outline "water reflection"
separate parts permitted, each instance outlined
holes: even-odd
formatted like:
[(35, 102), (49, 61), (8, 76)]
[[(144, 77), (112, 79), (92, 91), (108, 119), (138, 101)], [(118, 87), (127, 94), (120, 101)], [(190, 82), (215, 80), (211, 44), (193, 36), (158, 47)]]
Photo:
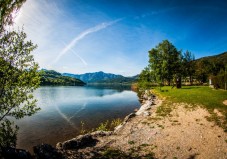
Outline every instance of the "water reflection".
[(43, 142), (48, 143), (55, 145), (59, 141), (63, 141), (72, 138), (79, 134), (81, 126), (81, 121), (85, 122), (87, 128), (93, 128), (97, 127), (99, 123), (107, 120), (111, 120), (115, 118), (122, 118), (140, 106), (137, 95), (133, 92), (127, 89), (125, 90), (116, 88), (114, 89), (86, 86), (88, 87), (42, 87), (37, 90), (34, 95), (38, 100), (38, 106), (42, 108), (38, 113), (33, 116), (24, 118), (16, 122), (20, 128), (18, 136), (18, 148), (25, 148), (31, 150), (31, 147), (35, 145)]

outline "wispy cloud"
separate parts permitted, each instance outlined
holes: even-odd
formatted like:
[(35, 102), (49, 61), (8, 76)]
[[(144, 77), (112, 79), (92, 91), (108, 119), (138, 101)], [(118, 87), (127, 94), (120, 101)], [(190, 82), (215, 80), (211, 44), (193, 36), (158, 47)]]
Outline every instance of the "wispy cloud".
[(79, 58), (82, 63), (86, 66), (88, 65), (86, 61), (84, 59), (71, 49), (70, 50), (71, 52)]
[[(122, 20), (124, 18), (121, 18), (110, 22), (104, 23), (102, 23), (86, 30), (81, 33), (72, 40), (65, 48), (61, 51), (53, 62), (52, 64), (53, 64), (59, 61), (60, 58), (70, 50), (72, 51), (71, 49), (81, 40), (88, 35), (104, 29)], [(81, 57), (76, 54), (76, 56), (77, 56), (82, 60), (84, 64), (86, 63)]]
[[(69, 51), (78, 57), (81, 62), (86, 66), (88, 65), (86, 61), (79, 55), (73, 50), (70, 48)], [(67, 46), (64, 42), (62, 43), (66, 46)]]

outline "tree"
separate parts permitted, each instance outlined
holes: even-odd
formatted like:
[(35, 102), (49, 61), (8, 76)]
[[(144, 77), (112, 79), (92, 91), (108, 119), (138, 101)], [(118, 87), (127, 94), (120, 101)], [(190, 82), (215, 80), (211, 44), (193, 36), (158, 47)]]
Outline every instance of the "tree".
[(181, 77), (181, 69), (182, 59), (181, 52), (176, 49), (174, 45), (167, 40), (162, 41), (164, 42), (158, 44), (157, 46), (149, 51), (149, 65), (154, 72), (156, 78), (160, 84), (164, 84), (164, 81), (167, 81), (167, 85), (170, 85), (172, 80), (174, 79), (174, 77), (177, 79)]
[(18, 11), (26, 0), (0, 0), (0, 32), (2, 35), (5, 26), (10, 25), (14, 24), (13, 23), (13, 16), (17, 11), (18, 13)]
[(154, 76), (152, 71), (151, 71), (149, 67), (145, 67), (141, 72), (139, 75), (138, 82), (139, 87), (144, 88), (146, 88), (150, 86), (153, 81), (154, 83), (155, 79), (154, 80), (155, 76)]
[(24, 1), (25, 0), (1, 0), (0, 3), (1, 30), (0, 39), (0, 148), (5, 147), (15, 147), (16, 143), (16, 136), (18, 127), (13, 124), (9, 119), (9, 117), (13, 117), (17, 119), (23, 118), (25, 116), (30, 116), (40, 109), (36, 105), (36, 100), (33, 99), (32, 93), (39, 85), (39, 75), (37, 70), (38, 68), (38, 64), (34, 62), (34, 59), (31, 53), (37, 46), (30, 41), (26, 41), (26, 35), (23, 30), (18, 32), (14, 31), (10, 32), (5, 30), (4, 27), (12, 24), (12, 12), (16, 11), (20, 8)]
[(195, 64), (194, 62), (195, 58), (193, 54), (187, 50), (184, 54), (183, 57), (183, 73), (185, 77), (189, 77), (190, 85), (194, 84), (193, 83), (193, 76), (195, 73)]
[(196, 63), (196, 69), (195, 74), (196, 78), (200, 83), (204, 83), (208, 81), (208, 79), (210, 67), (211, 66), (208, 60), (204, 59), (201, 60)]

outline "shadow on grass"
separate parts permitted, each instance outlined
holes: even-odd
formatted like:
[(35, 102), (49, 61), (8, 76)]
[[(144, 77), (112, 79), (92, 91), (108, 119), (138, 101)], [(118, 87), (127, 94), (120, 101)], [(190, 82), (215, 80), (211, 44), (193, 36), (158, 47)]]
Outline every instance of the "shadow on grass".
[(161, 90), (161, 92), (168, 92), (170, 90)]

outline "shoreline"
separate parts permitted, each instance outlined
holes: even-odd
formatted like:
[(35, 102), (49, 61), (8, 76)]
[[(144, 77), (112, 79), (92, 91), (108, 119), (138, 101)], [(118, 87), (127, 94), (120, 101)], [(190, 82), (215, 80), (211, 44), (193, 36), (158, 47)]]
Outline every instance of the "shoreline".
[(207, 117), (210, 116), (209, 112), (200, 106), (193, 107), (189, 104), (183, 103), (172, 103), (173, 110), (169, 115), (165, 117), (158, 115), (157, 111), (162, 107), (164, 101), (159, 99), (149, 91), (146, 91), (142, 96), (142, 104), (139, 110), (126, 116), (121, 124), (115, 127), (114, 131), (97, 131), (83, 135), (76, 136), (76, 137), (66, 141), (57, 143), (55, 148), (45, 143), (34, 147), (34, 152), (37, 159), (44, 157), (56, 159), (67, 158), (71, 159), (76, 158), (81, 159), (104, 158), (151, 158), (200, 158), (198, 159), (207, 158), (226, 158), (227, 154), (226, 150), (227, 144), (227, 136), (225, 132), (213, 122), (207, 121)]
[(227, 136), (225, 132), (213, 122), (207, 121), (207, 117), (211, 114), (205, 109), (199, 106), (192, 108), (190, 104), (182, 103), (174, 103), (170, 106), (174, 108), (169, 115), (164, 117), (157, 114), (157, 112), (163, 104), (163, 101), (159, 99), (150, 92), (146, 91), (142, 96), (143, 103), (137, 112), (129, 114), (119, 126), (115, 127), (115, 131), (109, 132), (97, 131), (90, 134), (80, 135), (73, 139), (60, 143), (58, 143), (56, 147), (59, 152), (68, 158), (86, 158), (84, 159), (108, 157), (113, 158), (167, 158), (171, 159), (174, 158), (197, 158), (201, 159), (206, 158), (226, 158), (227, 154), (226, 150), (227, 144)]

